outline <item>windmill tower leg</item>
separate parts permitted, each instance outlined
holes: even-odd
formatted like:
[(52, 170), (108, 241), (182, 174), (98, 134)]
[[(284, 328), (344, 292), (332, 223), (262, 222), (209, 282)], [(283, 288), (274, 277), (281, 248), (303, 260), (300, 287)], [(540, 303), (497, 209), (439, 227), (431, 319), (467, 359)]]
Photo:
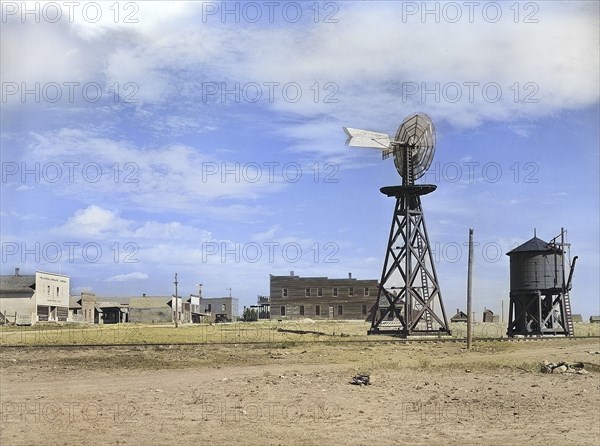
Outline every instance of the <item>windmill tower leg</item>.
[(382, 193), (397, 198), (375, 306), (376, 310), (372, 314), (371, 327), (368, 334), (392, 333), (404, 336), (417, 333), (430, 334), (450, 333), (441, 294), (419, 197), (436, 189), (433, 185), (411, 185), (382, 188)]

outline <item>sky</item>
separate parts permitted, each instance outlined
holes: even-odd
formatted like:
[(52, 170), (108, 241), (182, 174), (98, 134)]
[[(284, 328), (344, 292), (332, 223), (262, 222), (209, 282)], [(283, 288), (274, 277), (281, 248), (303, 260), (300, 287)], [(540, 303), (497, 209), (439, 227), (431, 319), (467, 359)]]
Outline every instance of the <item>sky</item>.
[(444, 304), (449, 315), (465, 307), (468, 229), (474, 228), (473, 310), (508, 308), (509, 262), (506, 252), (536, 235), (547, 242), (566, 228), (571, 257), (578, 256), (571, 295), (573, 313), (600, 314), (599, 159), (599, 7), (597, 2), (195, 2), (3, 2), (1, 24), (1, 201), (2, 273), (46, 271), (70, 275), (72, 295), (92, 290), (99, 298), (172, 294), (177, 273), (179, 294), (196, 293), (200, 283), (205, 297), (235, 296), (242, 307), (255, 304), (257, 295), (269, 295), (269, 274), (340, 277), (380, 279), (394, 204), (378, 188), (401, 183), (391, 159), (382, 160), (379, 150), (345, 147), (344, 125), (392, 134), (411, 112), (427, 112), (436, 127), (436, 152), (430, 169), (420, 181), (438, 186), (422, 200)]

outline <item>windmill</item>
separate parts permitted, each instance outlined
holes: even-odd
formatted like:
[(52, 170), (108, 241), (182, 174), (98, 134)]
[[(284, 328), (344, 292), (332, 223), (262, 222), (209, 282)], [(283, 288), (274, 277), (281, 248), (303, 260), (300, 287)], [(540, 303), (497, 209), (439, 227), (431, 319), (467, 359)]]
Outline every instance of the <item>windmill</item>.
[(435, 149), (435, 131), (431, 119), (423, 113), (416, 113), (407, 117), (399, 127), (393, 140), (387, 134), (351, 128), (343, 128), (348, 136), (346, 144), (351, 147), (364, 147), (382, 150), (384, 159), (393, 156), (395, 166), (402, 179), (402, 185), (384, 187), (380, 189), (384, 195), (396, 198), (396, 202), (376, 301), (371, 310), (371, 327), (368, 334), (394, 333), (404, 336), (421, 333), (425, 334), (442, 333), (450, 334), (421, 205), (421, 196), (431, 193), (437, 188), (433, 184), (414, 184), (430, 167)]

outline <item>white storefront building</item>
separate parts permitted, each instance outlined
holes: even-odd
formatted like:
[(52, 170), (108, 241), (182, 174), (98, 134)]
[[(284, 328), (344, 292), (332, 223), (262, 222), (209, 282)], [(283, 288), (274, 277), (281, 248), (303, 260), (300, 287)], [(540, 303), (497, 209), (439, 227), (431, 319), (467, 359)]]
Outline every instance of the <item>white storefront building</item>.
[(38, 271), (33, 275), (20, 275), (17, 267), (14, 275), (0, 275), (0, 322), (16, 323), (20, 325), (30, 325), (40, 321), (67, 321), (69, 308), (70, 278), (65, 275)]

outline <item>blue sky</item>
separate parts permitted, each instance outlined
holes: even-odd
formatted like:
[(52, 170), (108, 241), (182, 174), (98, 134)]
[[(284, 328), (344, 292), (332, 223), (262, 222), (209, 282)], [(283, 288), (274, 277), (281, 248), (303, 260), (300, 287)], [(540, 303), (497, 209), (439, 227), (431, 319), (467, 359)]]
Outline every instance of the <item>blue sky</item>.
[(574, 313), (599, 314), (599, 115), (598, 4), (594, 2), (455, 3), (387, 2), (255, 3), (213, 2), (129, 2), (70, 10), (63, 3), (33, 3), (27, 15), (19, 2), (2, 6), (2, 214), (2, 272), (46, 270), (70, 275), (73, 295), (87, 289), (103, 296), (163, 295), (173, 292), (173, 275), (178, 272), (180, 293), (195, 292), (201, 282), (205, 296), (226, 296), (230, 287), (242, 306), (269, 292), (269, 274), (320, 275), (379, 279), (394, 202), (380, 193), (379, 188), (400, 182), (391, 159), (382, 161), (379, 151), (346, 148), (343, 126), (393, 133), (406, 115), (419, 110), (432, 116), (437, 132), (436, 154), (425, 180), (438, 186), (438, 191), (422, 199), (446, 311), (465, 306), (468, 228), (474, 228), (476, 241), (474, 291), (475, 311), (488, 307), (499, 313), (502, 298), (508, 303), (508, 250), (536, 235), (547, 241), (566, 227), (572, 255), (579, 255), (572, 294)]

